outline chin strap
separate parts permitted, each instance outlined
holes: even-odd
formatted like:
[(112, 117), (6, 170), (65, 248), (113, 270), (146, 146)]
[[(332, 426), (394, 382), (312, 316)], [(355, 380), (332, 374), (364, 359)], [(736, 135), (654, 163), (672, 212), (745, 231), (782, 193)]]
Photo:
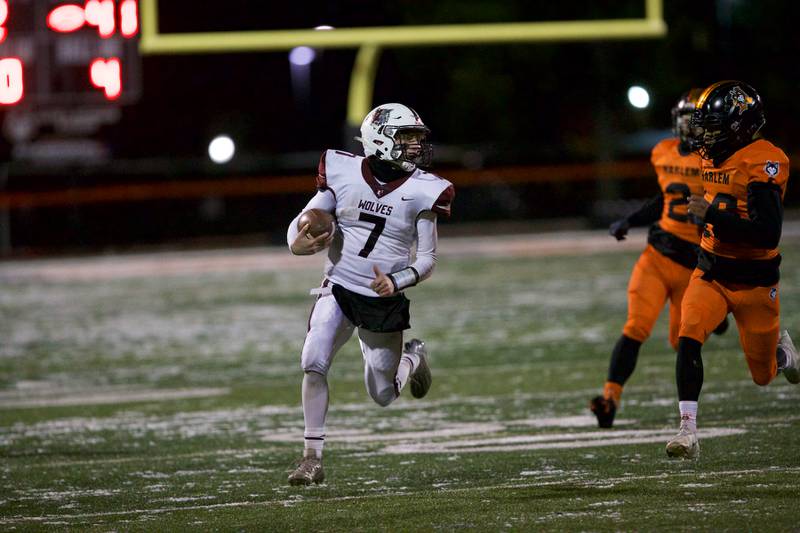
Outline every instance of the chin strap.
[(393, 281), (396, 293), (406, 288), (416, 285), (419, 281), (419, 275), (415, 268), (411, 267), (408, 267), (399, 271), (389, 274), (389, 278)]

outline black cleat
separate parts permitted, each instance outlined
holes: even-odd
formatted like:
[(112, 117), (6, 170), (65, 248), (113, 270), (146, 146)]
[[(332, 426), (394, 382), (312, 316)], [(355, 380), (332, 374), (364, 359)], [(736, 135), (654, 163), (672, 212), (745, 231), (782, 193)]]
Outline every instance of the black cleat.
[(729, 326), (729, 320), (727, 316), (726, 316), (720, 324), (713, 330), (713, 334), (717, 335), (721, 335), (723, 334), (728, 330)]
[(596, 415), (599, 428), (612, 428), (617, 406), (613, 400), (604, 398), (603, 396), (597, 396), (590, 401), (589, 409)]

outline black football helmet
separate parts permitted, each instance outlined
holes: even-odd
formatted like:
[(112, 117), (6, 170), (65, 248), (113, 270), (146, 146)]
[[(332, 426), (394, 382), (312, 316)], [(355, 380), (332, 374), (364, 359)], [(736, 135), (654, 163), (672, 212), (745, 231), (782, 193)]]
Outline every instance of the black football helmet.
[(690, 143), (692, 150), (698, 152), (703, 158), (718, 161), (724, 160), (740, 148), (752, 142), (754, 135), (766, 124), (761, 97), (751, 86), (740, 81), (727, 80), (715, 83), (705, 89), (698, 99), (695, 110), (690, 121), (691, 137)]
[(693, 88), (685, 92), (671, 110), (673, 135), (680, 139), (679, 149), (682, 154), (688, 154), (691, 150), (690, 122), (698, 100), (703, 91), (703, 88)]

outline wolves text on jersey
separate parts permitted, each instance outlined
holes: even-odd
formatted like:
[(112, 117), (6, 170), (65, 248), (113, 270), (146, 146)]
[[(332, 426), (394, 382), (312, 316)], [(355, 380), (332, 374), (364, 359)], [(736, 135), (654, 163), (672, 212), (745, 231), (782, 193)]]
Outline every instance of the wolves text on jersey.
[(381, 214), (388, 216), (392, 214), (393, 206), (369, 200), (365, 200), (361, 199), (358, 205), (359, 209), (369, 211), (374, 213)]

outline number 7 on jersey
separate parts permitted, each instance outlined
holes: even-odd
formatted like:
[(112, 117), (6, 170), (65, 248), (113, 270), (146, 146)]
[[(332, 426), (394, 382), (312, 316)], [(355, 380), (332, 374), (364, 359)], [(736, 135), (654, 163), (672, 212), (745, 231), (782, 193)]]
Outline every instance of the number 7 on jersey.
[(375, 225), (367, 240), (363, 249), (357, 254), (361, 257), (367, 258), (375, 246), (379, 237), (383, 231), (387, 220), (383, 217), (361, 212), (359, 216), (359, 221), (369, 222)]

